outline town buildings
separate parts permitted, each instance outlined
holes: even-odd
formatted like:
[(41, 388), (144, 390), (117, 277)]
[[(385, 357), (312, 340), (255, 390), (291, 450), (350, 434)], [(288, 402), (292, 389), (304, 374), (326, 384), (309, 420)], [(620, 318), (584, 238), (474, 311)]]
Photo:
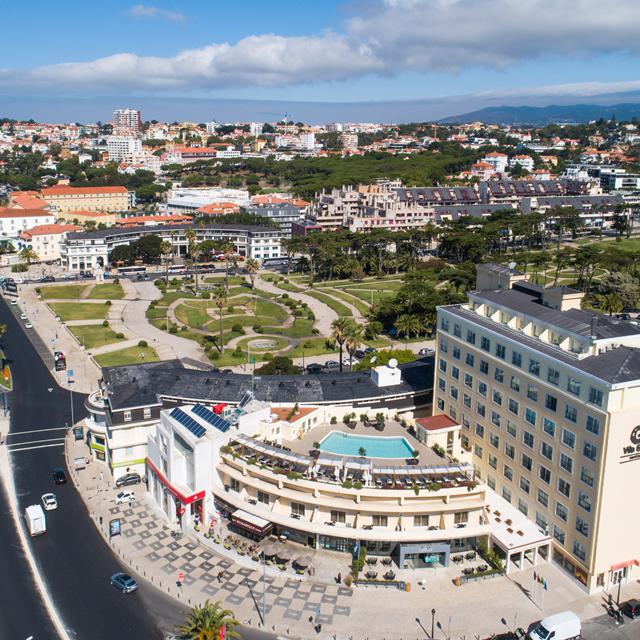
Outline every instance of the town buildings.
[(38, 225), (50, 225), (56, 222), (56, 218), (55, 214), (45, 209), (14, 209), (0, 208), (0, 235), (11, 237), (17, 237), (21, 232)]
[(125, 109), (118, 109), (114, 111), (112, 124), (115, 133), (141, 132), (142, 126), (141, 111), (134, 109), (127, 108)]
[(61, 224), (43, 224), (32, 227), (20, 233), (19, 238), (18, 249), (25, 247), (32, 248), (37, 255), (37, 262), (43, 262), (58, 261), (60, 258), (60, 246), (68, 233), (80, 230), (80, 227), (75, 225)]
[(65, 212), (80, 210), (88, 210), (110, 212), (123, 212), (131, 209), (135, 204), (135, 194), (122, 186), (86, 187), (55, 186), (41, 189), (42, 198), (48, 203), (52, 211)]

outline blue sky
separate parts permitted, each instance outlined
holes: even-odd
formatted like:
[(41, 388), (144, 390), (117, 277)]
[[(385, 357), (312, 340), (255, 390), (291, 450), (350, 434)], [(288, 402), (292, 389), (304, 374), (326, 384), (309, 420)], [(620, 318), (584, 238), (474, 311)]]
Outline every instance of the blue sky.
[(107, 3), (67, 0), (58, 3), (36, 0), (3, 6), (3, 21), (7, 26), (0, 41), (0, 92), (8, 96), (157, 96), (321, 101), (325, 102), (397, 100), (487, 94), (515, 103), (531, 96), (546, 96), (549, 102), (568, 94), (587, 98), (596, 94), (640, 90), (640, 40), (635, 32), (640, 21), (640, 3), (635, 0), (609, 0), (604, 11), (601, 0), (407, 0), (357, 0), (348, 3), (337, 0), (199, 0), (132, 2), (113, 0)]

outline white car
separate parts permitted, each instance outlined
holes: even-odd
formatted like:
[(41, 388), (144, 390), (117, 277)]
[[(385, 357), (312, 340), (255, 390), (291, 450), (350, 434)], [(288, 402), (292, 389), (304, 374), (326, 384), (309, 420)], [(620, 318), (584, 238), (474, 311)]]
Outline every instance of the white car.
[(26, 313), (22, 313), (20, 316), (20, 319), (25, 320), (27, 319), (27, 317)]
[(57, 509), (58, 505), (56, 495), (52, 493), (46, 493), (41, 496), (41, 499), (44, 509), (48, 511)]
[(122, 491), (117, 494), (115, 498), (115, 504), (117, 505), (128, 504), (136, 500), (135, 495), (133, 491)]
[(342, 362), (344, 367), (345, 366), (356, 365), (360, 361), (356, 358), (351, 359), (348, 357), (344, 357)]
[(29, 329), (33, 328), (33, 327), (32, 323), (28, 322), (26, 322), (24, 326), (25, 326), (25, 328)]

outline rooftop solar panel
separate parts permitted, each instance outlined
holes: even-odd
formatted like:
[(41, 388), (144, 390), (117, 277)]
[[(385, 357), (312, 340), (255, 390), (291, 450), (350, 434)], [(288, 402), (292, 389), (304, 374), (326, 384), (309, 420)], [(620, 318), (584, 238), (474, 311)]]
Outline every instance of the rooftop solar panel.
[(197, 437), (200, 438), (205, 435), (206, 429), (190, 416), (181, 409), (177, 407), (171, 411), (170, 416), (173, 418)]
[(241, 400), (239, 404), (239, 408), (244, 408), (248, 403), (254, 399), (254, 394), (250, 391), (246, 391)]
[(230, 427), (230, 423), (226, 420), (208, 409), (202, 405), (195, 405), (193, 408), (193, 413), (197, 415), (222, 432), (228, 431)]

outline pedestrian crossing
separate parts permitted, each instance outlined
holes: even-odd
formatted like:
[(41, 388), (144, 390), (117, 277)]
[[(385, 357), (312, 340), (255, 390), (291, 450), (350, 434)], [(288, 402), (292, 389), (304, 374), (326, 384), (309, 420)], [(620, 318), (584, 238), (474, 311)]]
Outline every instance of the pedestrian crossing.
[(58, 428), (52, 428), (19, 432), (11, 432), (7, 434), (5, 443), (8, 450), (13, 453), (28, 451), (38, 449), (64, 446), (66, 427), (60, 427)]

